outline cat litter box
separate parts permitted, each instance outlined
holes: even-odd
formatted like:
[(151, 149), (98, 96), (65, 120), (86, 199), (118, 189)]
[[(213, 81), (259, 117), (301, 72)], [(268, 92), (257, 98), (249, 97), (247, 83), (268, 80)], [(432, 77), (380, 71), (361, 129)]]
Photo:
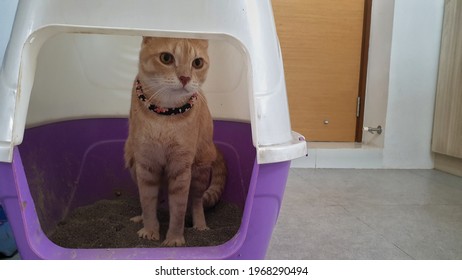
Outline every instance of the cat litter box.
[[(291, 131), (282, 62), (270, 1), (225, 0), (221, 1), (194, 1), (184, 0), (164, 1), (142, 0), (131, 1), (97, 0), (64, 1), (60, 0), (36, 1), (20, 0), (0, 76), (0, 202), (6, 210), (21, 257), (25, 259), (259, 259), (264, 258), (280, 209), (291, 160), (306, 155), (306, 142), (302, 136)], [(138, 192), (123, 164), (123, 146), (127, 133), (131, 87), (137, 71), (138, 54), (142, 36), (151, 36), (208, 39), (211, 64), (207, 80), (203, 87), (214, 121), (214, 141), (223, 153), (229, 169), (228, 181), (222, 199), (240, 206), (243, 212), (239, 230), (229, 241), (217, 246), (166, 248), (101, 248), (85, 249), (67, 248), (51, 242), (49, 235), (72, 210), (101, 200)]]

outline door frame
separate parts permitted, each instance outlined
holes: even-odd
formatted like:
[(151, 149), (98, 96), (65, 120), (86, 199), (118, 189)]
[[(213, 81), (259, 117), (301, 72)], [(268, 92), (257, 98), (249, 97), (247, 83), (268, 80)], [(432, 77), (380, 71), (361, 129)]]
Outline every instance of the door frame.
[(358, 110), (356, 125), (355, 142), (362, 142), (363, 131), (364, 115), (365, 102), (366, 90), (367, 77), (368, 55), (369, 51), (370, 31), (371, 22), (372, 6), (372, 0), (365, 0), (364, 3), (363, 30), (361, 53), (360, 72), (359, 77), (358, 96), (359, 102), (357, 110)]

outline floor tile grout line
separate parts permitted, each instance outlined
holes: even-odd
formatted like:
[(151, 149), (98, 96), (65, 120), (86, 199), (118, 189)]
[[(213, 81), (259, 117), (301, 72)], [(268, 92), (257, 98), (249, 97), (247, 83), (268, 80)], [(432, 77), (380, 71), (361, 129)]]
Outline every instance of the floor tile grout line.
[(391, 244), (400, 251), (409, 257), (413, 260), (415, 260), (415, 258), (404, 250), (404, 249), (401, 248), (396, 244), (392, 241), (387, 238), (383, 234), (378, 231), (373, 227), (371, 225), (364, 221), (360, 218), (349, 211), (345, 206), (346, 205), (338, 205), (340, 206), (350, 215), (356, 219), (360, 222), (365, 225), (372, 230), (382, 238)]

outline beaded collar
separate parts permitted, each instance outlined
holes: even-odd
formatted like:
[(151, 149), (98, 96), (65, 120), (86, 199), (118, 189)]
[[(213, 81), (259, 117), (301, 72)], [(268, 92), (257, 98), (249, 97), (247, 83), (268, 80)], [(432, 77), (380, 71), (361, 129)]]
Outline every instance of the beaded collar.
[(197, 93), (194, 93), (190, 98), (187, 103), (180, 107), (172, 108), (168, 108), (160, 107), (154, 104), (148, 103), (147, 97), (144, 93), (141, 83), (139, 79), (137, 79), (136, 82), (136, 92), (138, 99), (142, 101), (149, 110), (155, 113), (162, 115), (175, 115), (184, 113), (188, 111), (192, 108), (193, 105), (195, 100), (197, 100)]

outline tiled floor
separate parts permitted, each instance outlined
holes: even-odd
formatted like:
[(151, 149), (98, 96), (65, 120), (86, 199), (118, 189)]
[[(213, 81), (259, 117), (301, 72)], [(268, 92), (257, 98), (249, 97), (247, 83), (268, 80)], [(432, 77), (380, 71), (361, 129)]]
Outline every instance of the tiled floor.
[(462, 178), (434, 170), (361, 170), (329, 169), (292, 169), (289, 178), (279, 219), (267, 255), (267, 259), (462, 259)]

